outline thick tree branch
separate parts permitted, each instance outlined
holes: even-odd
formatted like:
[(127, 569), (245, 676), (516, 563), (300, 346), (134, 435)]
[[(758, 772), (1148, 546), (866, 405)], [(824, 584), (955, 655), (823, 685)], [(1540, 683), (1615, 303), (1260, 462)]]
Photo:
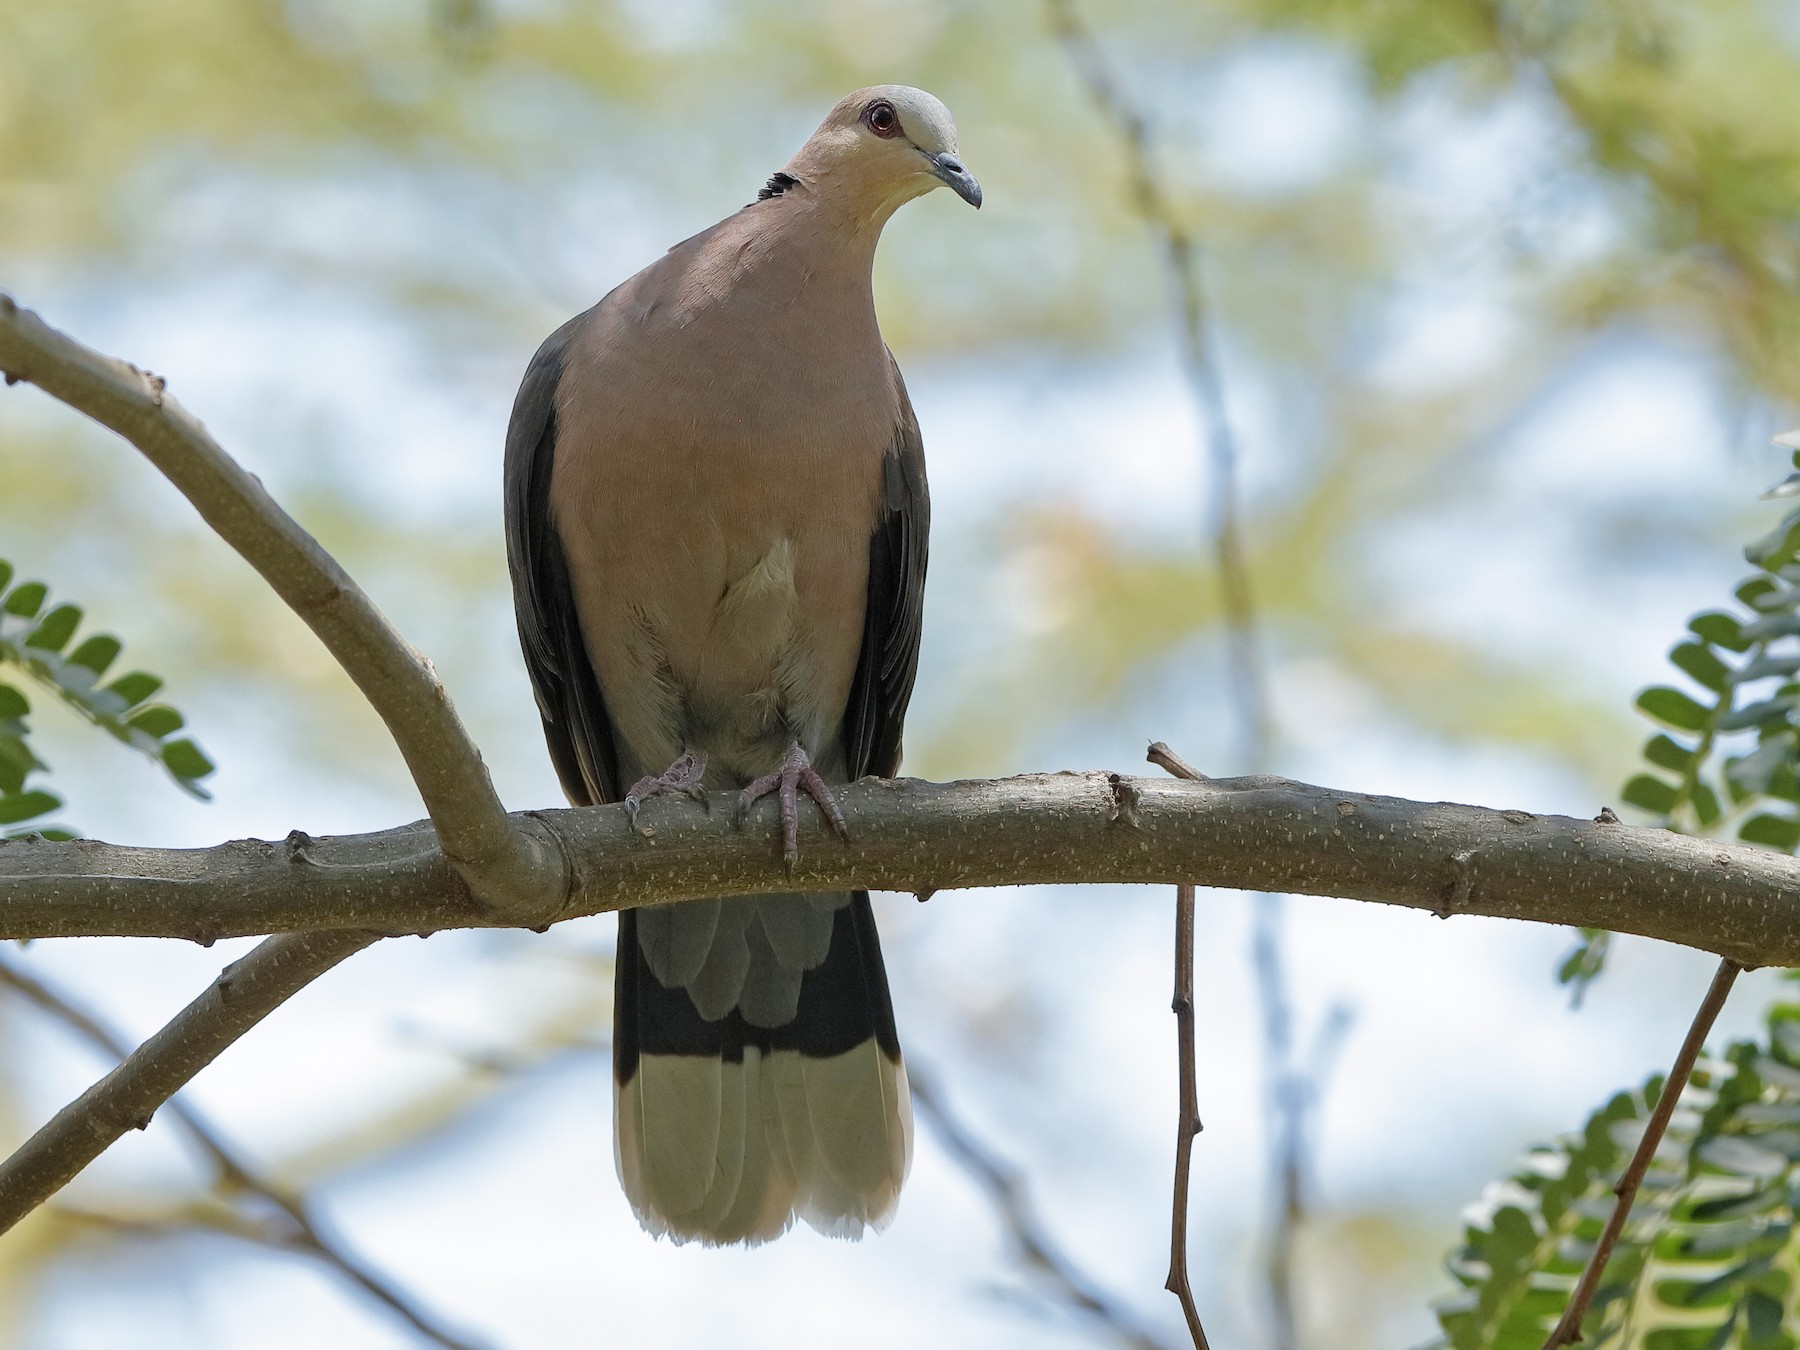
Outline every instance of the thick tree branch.
[[(809, 811), (796, 870), (783, 870), (774, 842), (772, 804), (755, 807), (742, 830), (733, 823), (731, 795), (715, 794), (706, 808), (681, 798), (646, 804), (635, 833), (617, 806), (525, 813), (565, 852), (571, 886), (541, 898), (545, 916), (557, 919), (707, 896), (866, 887), (919, 893), (968, 887), (1054, 883), (1177, 883), (1346, 897), (1425, 909), (1615, 929), (1705, 949), (1747, 965), (1800, 965), (1800, 860), (1775, 852), (1617, 824), (1339, 791), (1270, 776), (1187, 782), (1089, 772), (937, 784), (916, 780), (864, 780), (839, 791), (851, 838), (841, 842)], [(101, 934), (211, 939), (242, 934), (352, 928), (395, 934), (503, 924), (462, 889), (427, 825), (417, 824), (374, 834), (276, 842), (238, 841), (203, 850), (142, 849), (90, 841), (0, 843), (0, 939)]]
[(58, 331), (0, 291), (0, 369), (8, 384), (27, 381), (131, 441), (189, 500), (210, 527), (254, 567), (325, 645), (390, 729), (444, 846), (476, 897), (515, 918), (531, 915), (535, 904), (558, 887), (559, 858), (524, 821), (507, 816), (480, 757), (429, 662), (407, 644), (347, 572), (209, 435), (202, 424), (165, 393), (163, 379), (93, 350)]
[(241, 960), (227, 967), (206, 991), (111, 1072), (67, 1106), (0, 1165), (0, 1232), (6, 1231), (72, 1179), (129, 1128), (146, 1128), (155, 1111), (234, 1041), (310, 981), (378, 939), (379, 933), (342, 930), (288, 935), (267, 940)]

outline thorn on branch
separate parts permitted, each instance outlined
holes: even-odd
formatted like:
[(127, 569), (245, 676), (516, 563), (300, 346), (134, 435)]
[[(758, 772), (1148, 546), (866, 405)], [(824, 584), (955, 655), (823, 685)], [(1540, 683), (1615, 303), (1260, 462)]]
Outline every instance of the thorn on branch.
[(1593, 818), (1595, 823), (1606, 825), (1615, 825), (1621, 823), (1620, 819), (1610, 806), (1603, 806), (1598, 814)]
[(914, 892), (916, 900), (922, 904), (927, 902), (933, 898), (938, 892), (938, 887), (928, 887)]
[(1433, 911), (1437, 918), (1446, 919), (1466, 908), (1473, 895), (1475, 850), (1471, 849), (1453, 854), (1450, 859), (1456, 870), (1456, 875), (1450, 885), (1443, 908)]
[(296, 828), (287, 835), (284, 842), (290, 864), (297, 865), (315, 865), (315, 860), (309, 852), (315, 841), (310, 835)]
[(1133, 829), (1142, 828), (1139, 814), (1140, 792), (1132, 781), (1117, 773), (1109, 773), (1108, 781), (1112, 797), (1111, 821), (1115, 823), (1122, 821)]
[(1210, 782), (1209, 778), (1175, 754), (1165, 742), (1155, 741), (1149, 747), (1146, 757), (1147, 761), (1157, 765), (1177, 778), (1198, 782)]

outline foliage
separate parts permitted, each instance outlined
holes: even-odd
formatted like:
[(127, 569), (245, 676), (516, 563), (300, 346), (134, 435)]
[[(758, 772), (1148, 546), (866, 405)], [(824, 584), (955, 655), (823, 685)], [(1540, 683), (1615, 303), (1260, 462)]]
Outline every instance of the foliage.
[[(1639, 711), (1665, 729), (1645, 742), (1641, 753), (1649, 768), (1629, 778), (1620, 796), (1663, 827), (1693, 834), (1732, 830), (1741, 841), (1792, 852), (1800, 845), (1800, 670), (1800, 507), (1794, 508), (1771, 531), (1745, 548), (1745, 557), (1760, 570), (1735, 588), (1739, 609), (1705, 611), (1689, 621), (1689, 635), (1671, 649), (1669, 660), (1685, 678), (1684, 686), (1657, 685), (1644, 689), (1635, 700)], [(1576, 1000), (1603, 968), (1609, 937), (1599, 930), (1582, 930), (1582, 940), (1558, 970), (1559, 981), (1572, 986)], [(1796, 473), (1764, 497), (1783, 498), (1800, 495), (1800, 449), (1795, 452)], [(1800, 433), (1788, 433), (1777, 440), (1790, 445)]]
[[(175, 736), (186, 721), (171, 705), (152, 701), (163, 680), (144, 671), (132, 671), (103, 684), (102, 680), (121, 652), (122, 642), (110, 634), (93, 634), (75, 642), (84, 612), (73, 604), (50, 605), (47, 585), (34, 580), (13, 584), (14, 568), (0, 559), (0, 664), (24, 675), (52, 693), (89, 722), (160, 763), (180, 787), (198, 798), (209, 796), (200, 782), (214, 771), (214, 764), (191, 738)], [(58, 838), (72, 837), (62, 827), (23, 826), (61, 808), (62, 798), (30, 779), (47, 768), (30, 746), (29, 699), (15, 684), (0, 683), (0, 827), (10, 827), (7, 838), (32, 833)]]
[[(1793, 1350), (1800, 1297), (1800, 1245), (1794, 1228), (1800, 1211), (1800, 1007), (1789, 1004), (1772, 1009), (1762, 1039), (1733, 1044), (1723, 1059), (1697, 1065), (1582, 1328), (1583, 1345), (1635, 1350)], [(1661, 1091), (1655, 1076), (1636, 1092), (1620, 1093), (1594, 1114), (1581, 1132), (1534, 1150), (1515, 1174), (1491, 1189), (1449, 1267), (1464, 1289), (1437, 1306), (1445, 1350), (1538, 1350), (1553, 1327), (1612, 1207), (1612, 1190)]]
[[(1800, 1006), (1780, 1005), (1770, 1012), (1765, 1043), (1736, 1043), (1723, 1061), (1697, 1070), (1641, 1191), (1582, 1328), (1584, 1343), (1641, 1350), (1794, 1350), (1800, 1328), (1800, 1057)], [(1693, 834), (1733, 830), (1740, 841), (1793, 852), (1800, 838), (1800, 561), (1800, 507), (1744, 552), (1759, 571), (1734, 591), (1739, 608), (1699, 613), (1669, 657), (1687, 681), (1641, 691), (1635, 706), (1664, 728), (1642, 747), (1649, 769), (1626, 782), (1621, 796), (1665, 828)], [(1440, 1303), (1438, 1313), (1450, 1350), (1538, 1348), (1557, 1321), (1611, 1208), (1613, 1187), (1661, 1087), (1654, 1078), (1638, 1093), (1621, 1093), (1592, 1117), (1582, 1133), (1531, 1153), (1521, 1171), (1489, 1193), (1486, 1217), (1470, 1225), (1449, 1266), (1464, 1292)], [(1604, 966), (1610, 934), (1588, 928), (1558, 974), (1579, 997)], [(1799, 449), (1793, 475), (1765, 498), (1800, 496)], [(1800, 433), (1786, 433), (1779, 443), (1800, 445)]]

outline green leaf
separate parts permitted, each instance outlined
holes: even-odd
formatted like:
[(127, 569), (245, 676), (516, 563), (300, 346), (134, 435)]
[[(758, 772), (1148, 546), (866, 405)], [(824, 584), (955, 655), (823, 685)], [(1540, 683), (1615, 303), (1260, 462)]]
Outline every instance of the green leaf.
[(61, 799), (49, 792), (41, 790), (30, 790), (0, 796), (0, 824), (14, 824), (58, 809), (62, 804)]
[(1650, 763), (1677, 773), (1685, 773), (1693, 761), (1695, 748), (1684, 746), (1663, 733), (1648, 740), (1642, 749), (1643, 757)]
[(158, 677), (142, 671), (136, 671), (119, 678), (106, 687), (106, 691), (117, 696), (126, 708), (142, 703), (162, 688), (163, 681)]
[(73, 636), (82, 618), (82, 611), (76, 606), (64, 604), (55, 607), (39, 621), (33, 631), (25, 640), (25, 647), (58, 653)]
[(1800, 819), (1764, 812), (1751, 817), (1739, 828), (1738, 837), (1743, 842), (1761, 845), (1792, 853), (1800, 843)]
[(1696, 642), (1684, 642), (1673, 648), (1669, 658), (1672, 663), (1704, 687), (1716, 693), (1724, 691), (1731, 681), (1732, 672), (1707, 646)]
[(1701, 829), (1705, 830), (1718, 821), (1723, 814), (1719, 800), (1713, 788), (1704, 781), (1695, 781), (1690, 796)]
[(1674, 807), (1680, 794), (1677, 787), (1649, 774), (1639, 774), (1628, 780), (1620, 794), (1625, 802), (1660, 815), (1667, 815)]
[(1756, 576), (1748, 579), (1739, 585), (1734, 594), (1740, 602), (1753, 609), (1761, 609), (1760, 603), (1772, 594), (1781, 590), (1780, 584), (1765, 576)]
[[(61, 603), (30, 625), (17, 620), (35, 618), (43, 608), (48, 594), (42, 582), (17, 586), (0, 601), (0, 617), (16, 621), (0, 625), (0, 659), (56, 693), (63, 702), (126, 745), (159, 760), (183, 789), (204, 799), (198, 780), (213, 772), (213, 763), (194, 741), (168, 739), (185, 726), (183, 716), (171, 706), (147, 703), (163, 687), (160, 677), (134, 670), (102, 688), (98, 683), (122, 651), (120, 640), (105, 634), (88, 637), (66, 658), (60, 655), (74, 639), (83, 618), (79, 606)], [(0, 791), (25, 801), (28, 775), (45, 767), (27, 747), (29, 705), (20, 692), (0, 684)], [(0, 590), (13, 573), (10, 564), (0, 563)]]
[(1705, 727), (1710, 712), (1689, 696), (1675, 689), (1664, 686), (1653, 686), (1640, 692), (1635, 705), (1650, 717), (1676, 729), (1699, 732)]
[(180, 729), (184, 724), (184, 719), (178, 711), (167, 705), (158, 704), (147, 707), (131, 716), (127, 724), (133, 728), (160, 739)]
[(183, 739), (165, 744), (162, 753), (163, 762), (172, 774), (192, 789), (194, 781), (214, 773), (215, 766), (212, 762), (191, 739)]
[(1800, 701), (1793, 696), (1787, 695), (1760, 701), (1718, 717), (1714, 723), (1718, 731), (1730, 731), (1784, 724), (1788, 714)]
[(1745, 546), (1744, 557), (1754, 565), (1775, 570), (1790, 562), (1800, 547), (1800, 517), (1790, 514), (1777, 527)]
[(1751, 640), (1744, 636), (1742, 623), (1735, 616), (1721, 611), (1708, 611), (1695, 616), (1689, 623), (1689, 630), (1708, 643), (1735, 652), (1745, 652), (1752, 644)]
[(1611, 933), (1603, 929), (1583, 928), (1578, 930), (1581, 940), (1565, 959), (1557, 971), (1558, 983), (1571, 988), (1571, 1006), (1579, 1008), (1589, 986), (1602, 972), (1609, 949)]
[(121, 650), (120, 640), (110, 635), (102, 634), (86, 638), (67, 659), (69, 664), (83, 667), (95, 673), (96, 677), (102, 676)]
[(1800, 739), (1792, 729), (1786, 729), (1767, 735), (1749, 755), (1727, 761), (1726, 770), (1727, 783), (1735, 790), (1748, 796), (1767, 792), (1783, 767), (1792, 765)]
[(0, 605), (0, 611), (20, 617), (30, 618), (36, 615), (48, 594), (47, 585), (37, 582), (21, 584), (7, 595)]

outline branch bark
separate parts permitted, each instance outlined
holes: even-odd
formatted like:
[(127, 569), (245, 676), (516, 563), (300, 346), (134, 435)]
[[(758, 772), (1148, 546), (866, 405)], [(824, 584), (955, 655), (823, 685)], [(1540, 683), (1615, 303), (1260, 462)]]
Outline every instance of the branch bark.
[(166, 392), (163, 379), (85, 346), (48, 325), (0, 291), (0, 368), (8, 385), (26, 380), (127, 439), (186, 496), (209, 526), (253, 566), (324, 644), (386, 724), (417, 786), (444, 848), (476, 897), (510, 916), (529, 916), (544, 895), (556, 893), (560, 860), (525, 820), (508, 817), (479, 755), (430, 663), (401, 638), (378, 608), (332, 557)]
[[(862, 888), (915, 892), (1023, 884), (1114, 883), (1183, 884), (1336, 896), (1423, 909), (1614, 929), (1708, 950), (1748, 966), (1800, 964), (1800, 859), (1767, 850), (1611, 823), (1340, 791), (1270, 776), (1188, 782), (1091, 772), (940, 783), (868, 779), (838, 791), (851, 836), (842, 842), (809, 813), (798, 866), (784, 870), (774, 840), (772, 803), (757, 806), (742, 829), (734, 825), (731, 794), (715, 794), (706, 806), (667, 797), (645, 805), (635, 832), (617, 806), (526, 813), (514, 819), (553, 838), (566, 857), (567, 886), (539, 897), (543, 916), (553, 920), (708, 896)], [(464, 889), (427, 824), (371, 834), (269, 842), (241, 840), (202, 850), (145, 849), (85, 841), (20, 840), (0, 845), (0, 939), (77, 935), (165, 936), (207, 941), (232, 935), (351, 928), (398, 934), (508, 924)]]

